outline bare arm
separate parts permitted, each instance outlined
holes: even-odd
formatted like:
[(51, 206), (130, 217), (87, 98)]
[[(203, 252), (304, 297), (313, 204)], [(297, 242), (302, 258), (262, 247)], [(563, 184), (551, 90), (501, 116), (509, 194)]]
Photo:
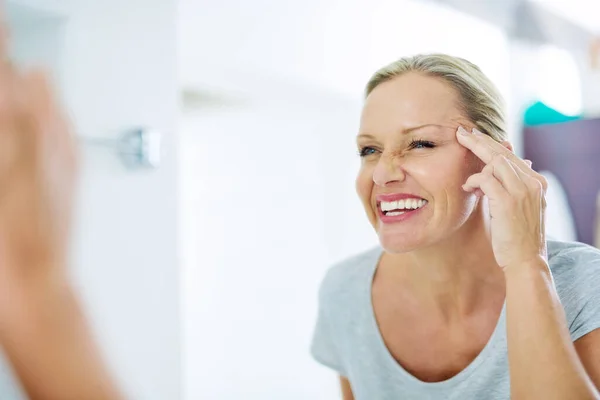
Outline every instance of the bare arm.
[(340, 376), (340, 380), (342, 396), (342, 400), (354, 400), (354, 398), (350, 383), (347, 378)]
[[(504, 269), (506, 288), (508, 356), (512, 399), (565, 399), (600, 399), (599, 394), (586, 371), (571, 340), (564, 311), (559, 299), (546, 258), (547, 251), (544, 222), (546, 202), (545, 197), (548, 184), (545, 178), (531, 168), (531, 164), (515, 155), (507, 142), (499, 143), (476, 129), (468, 131), (461, 127), (457, 131), (457, 140), (486, 164), (481, 171), (471, 175), (463, 186), (464, 190), (478, 196), (485, 195), (489, 207), (491, 243), (498, 266)], [(592, 348), (597, 346), (596, 340), (592, 340)]]
[(116, 400), (122, 398), (106, 369), (78, 301), (69, 284), (62, 277), (36, 282), (30, 281), (21, 287), (14, 287), (10, 311), (3, 313), (1, 334), (0, 338), (6, 354), (23, 386), (29, 398), (33, 400), (46, 399), (77, 400), (81, 399), (98, 400)]
[[(556, 293), (549, 268), (543, 259), (525, 265), (509, 266), (505, 270), (507, 297), (507, 326), (509, 362), (511, 385), (511, 398), (515, 400), (536, 398), (564, 400), (570, 399), (593, 400), (600, 399), (599, 394), (583, 366), (570, 337), (563, 308)], [(584, 350), (597, 353), (599, 342), (597, 338), (590, 343), (593, 348)], [(589, 363), (595, 363), (595, 370), (598, 375), (598, 360), (592, 361), (588, 359)]]
[(600, 389), (600, 329), (596, 329), (577, 340), (574, 344), (579, 357), (582, 362), (587, 373), (590, 377), (599, 391)]
[(0, 342), (27, 394), (33, 400), (114, 400), (122, 398), (107, 372), (75, 294), (68, 282), (67, 260), (71, 218), (77, 172), (77, 160), (74, 141), (67, 122), (57, 104), (50, 85), (42, 73), (24, 73), (8, 61), (5, 27), (0, 21), (0, 156)]

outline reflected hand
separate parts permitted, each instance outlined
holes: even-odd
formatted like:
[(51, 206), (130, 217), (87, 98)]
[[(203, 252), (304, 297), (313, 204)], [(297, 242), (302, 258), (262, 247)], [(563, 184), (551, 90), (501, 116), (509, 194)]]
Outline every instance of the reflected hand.
[(6, 51), (6, 37), (1, 37), (0, 42), (0, 283), (3, 287), (20, 280), (54, 273), (53, 269), (61, 268), (67, 259), (67, 246), (76, 173), (76, 160), (73, 140), (65, 118), (60, 111), (47, 79), (41, 72), (23, 72), (10, 63)]
[(546, 258), (546, 247), (544, 221), (544, 215), (546, 204), (545, 197), (547, 182), (543, 176), (531, 169), (531, 163), (520, 158), (508, 149), (490, 137), (474, 129), (472, 133), (461, 127), (456, 131), (459, 143), (470, 150), (486, 164), (482, 171), (469, 177), (462, 188), (469, 192), (480, 192), (488, 197), (491, 220), (491, 237), (494, 254), (498, 265), (503, 268)]

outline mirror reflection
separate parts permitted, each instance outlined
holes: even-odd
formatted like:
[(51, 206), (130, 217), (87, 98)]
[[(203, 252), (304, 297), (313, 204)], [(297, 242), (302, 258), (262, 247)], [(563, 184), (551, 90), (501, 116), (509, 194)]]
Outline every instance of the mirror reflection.
[(586, 1), (432, 2), (417, 0), (362, 2), (207, 2), (195, 0), (140, 2), (10, 0), (3, 5), (0, 123), (0, 339), (2, 347), (1, 399), (441, 399), (600, 398), (600, 174), (600, 100), (600, 26)]

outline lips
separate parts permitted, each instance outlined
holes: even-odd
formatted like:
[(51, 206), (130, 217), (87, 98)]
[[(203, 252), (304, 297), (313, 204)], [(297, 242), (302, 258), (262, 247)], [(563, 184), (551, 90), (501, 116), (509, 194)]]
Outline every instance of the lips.
[(376, 196), (377, 202), (377, 207), (380, 220), (384, 223), (388, 223), (401, 222), (418, 213), (421, 209), (427, 205), (428, 201), (412, 194), (404, 193), (397, 193), (395, 194), (384, 194)]
[(394, 193), (390, 194), (382, 194), (376, 195), (376, 199), (378, 203), (384, 201), (395, 201), (405, 199), (422, 199), (422, 198), (414, 194), (406, 193)]
[(387, 214), (395, 212), (401, 212), (415, 210), (421, 208), (428, 202), (424, 199), (408, 198), (394, 201), (383, 201), (379, 203), (379, 207), (383, 213), (387, 215)]

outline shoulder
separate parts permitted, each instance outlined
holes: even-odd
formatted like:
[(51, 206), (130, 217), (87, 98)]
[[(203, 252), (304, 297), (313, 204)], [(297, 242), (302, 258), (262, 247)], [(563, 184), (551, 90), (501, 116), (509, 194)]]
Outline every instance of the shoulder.
[(572, 339), (574, 341), (593, 330), (600, 328), (600, 250), (585, 244), (573, 242), (548, 241), (548, 257), (551, 270), (557, 292), (565, 312)]
[(600, 250), (586, 244), (575, 242), (548, 241), (548, 259), (556, 289), (563, 304), (567, 311), (572, 307), (578, 308), (581, 304), (600, 302)]
[(598, 276), (600, 279), (600, 250), (589, 245), (577, 242), (569, 242), (550, 240), (548, 242), (548, 261), (554, 277), (561, 280), (570, 280)]
[(370, 277), (375, 269), (382, 251), (383, 250), (378, 246), (346, 258), (330, 266), (326, 272), (320, 286), (319, 295), (320, 302), (327, 302), (333, 299), (339, 299), (354, 295), (361, 284), (366, 282)]

